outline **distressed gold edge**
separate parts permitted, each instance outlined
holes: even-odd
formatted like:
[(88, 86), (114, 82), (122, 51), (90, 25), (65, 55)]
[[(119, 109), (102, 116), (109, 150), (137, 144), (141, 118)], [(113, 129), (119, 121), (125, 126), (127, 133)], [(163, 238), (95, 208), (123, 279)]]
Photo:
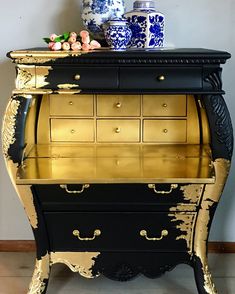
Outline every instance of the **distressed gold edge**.
[(215, 169), (216, 181), (214, 184), (207, 184), (204, 191), (202, 198), (201, 207), (199, 210), (195, 226), (194, 235), (194, 244), (193, 251), (194, 255), (198, 257), (201, 262), (202, 266), (202, 271), (204, 275), (204, 288), (206, 293), (213, 294), (217, 294), (217, 292), (214, 284), (212, 278), (209, 268), (207, 256), (207, 241), (209, 232), (208, 229), (208, 225), (210, 221), (210, 216), (209, 209), (214, 203), (218, 203), (222, 193), (230, 168), (231, 163), (229, 160), (222, 158), (217, 158), (213, 163)]
[(95, 277), (92, 273), (92, 267), (93, 267), (95, 263), (95, 259), (100, 255), (100, 252), (50, 252), (50, 264), (52, 265), (58, 263), (62, 263), (66, 265), (70, 268), (71, 271), (76, 272), (77, 272), (82, 276), (86, 278), (94, 278), (99, 276), (99, 274), (98, 273)]
[(37, 95), (52, 94), (63, 94), (72, 95), (79, 94), (83, 91), (81, 89), (67, 90), (62, 90), (42, 89), (16, 89), (11, 92), (15, 95), (20, 95), (29, 94), (34, 95), (39, 94)]
[(170, 178), (166, 180), (161, 179), (149, 178), (151, 179), (129, 178), (109, 178), (111, 179), (103, 178), (98, 179), (92, 178), (86, 178), (70, 179), (72, 178), (67, 179), (63, 178), (53, 179), (28, 179), (20, 178), (20, 169), (19, 171), (16, 180), (16, 184), (19, 185), (43, 184), (59, 184), (57, 183), (64, 184), (84, 184), (85, 182), (91, 184), (99, 184), (120, 183), (118, 184), (131, 183), (148, 184), (153, 182), (162, 183), (190, 183), (193, 181), (197, 183), (211, 184), (215, 183), (213, 179), (182, 179), (176, 178), (178, 179), (172, 179)]
[(47, 254), (40, 259), (36, 259), (36, 261), (34, 271), (29, 288), (27, 294), (39, 294), (44, 293), (45, 290), (47, 285), (47, 280), (49, 279), (50, 271), (50, 256), (48, 252)]
[[(186, 211), (188, 212), (182, 211), (180, 212), (178, 211), (174, 213), (174, 212), (172, 209), (170, 214), (169, 212), (168, 215), (169, 217), (173, 217), (175, 218), (171, 219), (171, 222), (183, 221), (183, 223), (176, 226), (176, 228), (182, 232), (182, 234), (176, 237), (176, 240), (178, 240), (182, 239), (186, 241), (188, 252), (191, 256), (192, 252), (193, 244), (193, 231), (192, 229), (196, 219), (197, 214), (196, 211)], [(183, 218), (188, 218), (191, 217), (190, 221), (191, 225), (189, 227), (188, 225), (188, 230), (186, 230), (186, 220), (183, 220)]]

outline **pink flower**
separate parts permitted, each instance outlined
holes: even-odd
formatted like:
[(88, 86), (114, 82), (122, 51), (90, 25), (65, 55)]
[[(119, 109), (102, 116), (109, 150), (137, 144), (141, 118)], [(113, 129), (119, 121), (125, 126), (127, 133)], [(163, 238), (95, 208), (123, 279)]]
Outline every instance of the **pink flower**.
[(75, 32), (71, 32), (70, 34), (70, 38), (71, 37), (77, 38), (77, 33)]
[(61, 50), (62, 45), (61, 42), (55, 42), (51, 48), (51, 50), (55, 51), (60, 50)]
[(80, 42), (76, 42), (76, 43), (71, 44), (71, 48), (73, 51), (77, 51), (81, 50), (82, 47)]
[(91, 45), (86, 43), (82, 44), (82, 50), (87, 51), (89, 51), (91, 49)]
[(82, 30), (80, 33), (80, 37), (83, 38), (88, 37), (89, 36), (89, 32), (85, 30)]
[(52, 50), (52, 48), (55, 43), (56, 42), (49, 42), (48, 47), (48, 48)]
[(69, 43), (71, 44), (76, 43), (76, 37), (72, 37), (72, 35), (68, 40)]
[(62, 49), (65, 50), (70, 50), (70, 44), (68, 42), (64, 42), (62, 45)]
[(100, 43), (95, 40), (93, 40), (90, 42), (91, 48), (92, 49), (94, 49), (101, 48), (101, 47)]
[(50, 35), (50, 39), (53, 43), (57, 37), (57, 35), (56, 34), (52, 34)]
[(89, 36), (82, 37), (82, 43), (87, 44), (91, 43), (90, 42), (90, 36), (88, 35)]

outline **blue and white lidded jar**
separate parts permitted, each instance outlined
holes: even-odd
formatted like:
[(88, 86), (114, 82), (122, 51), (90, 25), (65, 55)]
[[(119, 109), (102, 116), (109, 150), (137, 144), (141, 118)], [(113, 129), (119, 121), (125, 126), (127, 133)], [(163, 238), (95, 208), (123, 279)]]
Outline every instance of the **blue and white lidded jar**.
[(164, 44), (164, 28), (165, 18), (163, 14), (155, 10), (155, 5), (154, 1), (144, 0), (139, 0), (134, 2), (134, 10), (128, 12), (124, 15), (130, 24), (130, 28), (132, 31), (132, 36), (130, 44), (130, 47), (135, 48), (149, 48), (162, 47)]
[(105, 37), (108, 44), (111, 48), (112, 49), (117, 50), (121, 50), (126, 49), (131, 39), (132, 33), (126, 20), (122, 19), (119, 19), (115, 20), (111, 20), (107, 22), (107, 25), (105, 29)]
[(111, 19), (122, 18), (125, 10), (124, 5), (124, 0), (83, 0), (82, 19), (85, 25), (89, 31), (93, 34), (94, 38), (99, 39), (104, 39), (104, 34), (102, 25), (106, 22)]

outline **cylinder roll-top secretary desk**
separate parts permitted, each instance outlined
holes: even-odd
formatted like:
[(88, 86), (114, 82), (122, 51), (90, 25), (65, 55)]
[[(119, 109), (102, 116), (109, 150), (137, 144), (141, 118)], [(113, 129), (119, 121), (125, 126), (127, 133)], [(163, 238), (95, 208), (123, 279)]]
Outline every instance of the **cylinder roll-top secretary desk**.
[(230, 57), (229, 53), (219, 51), (202, 49), (135, 50), (119, 51), (100, 50), (87, 52), (52, 52), (41, 49), (12, 51), (8, 55), (16, 65), (16, 87), (6, 109), (3, 124), (3, 150), (9, 174), (25, 209), (36, 239), (37, 255), (34, 274), (28, 293), (46, 293), (51, 265), (64, 262), (71, 270), (91, 279), (102, 274), (114, 280), (127, 281), (140, 274), (153, 279), (181, 263), (192, 265), (199, 294), (215, 294), (216, 290), (208, 267), (207, 252), (208, 236), (213, 216), (221, 195), (229, 170), (233, 146), (232, 126), (228, 110), (222, 95), (221, 65)]

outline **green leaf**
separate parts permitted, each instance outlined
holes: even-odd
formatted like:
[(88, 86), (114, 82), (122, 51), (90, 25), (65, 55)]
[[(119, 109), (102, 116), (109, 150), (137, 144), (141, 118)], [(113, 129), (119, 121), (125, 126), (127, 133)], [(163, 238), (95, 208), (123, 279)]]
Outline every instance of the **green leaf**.
[(63, 38), (65, 42), (68, 41), (69, 37), (70, 37), (70, 33), (68, 32), (67, 32), (63, 34)]
[(59, 35), (61, 36), (57, 36), (54, 41), (55, 42), (59, 42), (63, 41), (63, 35)]
[(50, 38), (43, 38), (43, 39), (48, 45), (51, 41)]

